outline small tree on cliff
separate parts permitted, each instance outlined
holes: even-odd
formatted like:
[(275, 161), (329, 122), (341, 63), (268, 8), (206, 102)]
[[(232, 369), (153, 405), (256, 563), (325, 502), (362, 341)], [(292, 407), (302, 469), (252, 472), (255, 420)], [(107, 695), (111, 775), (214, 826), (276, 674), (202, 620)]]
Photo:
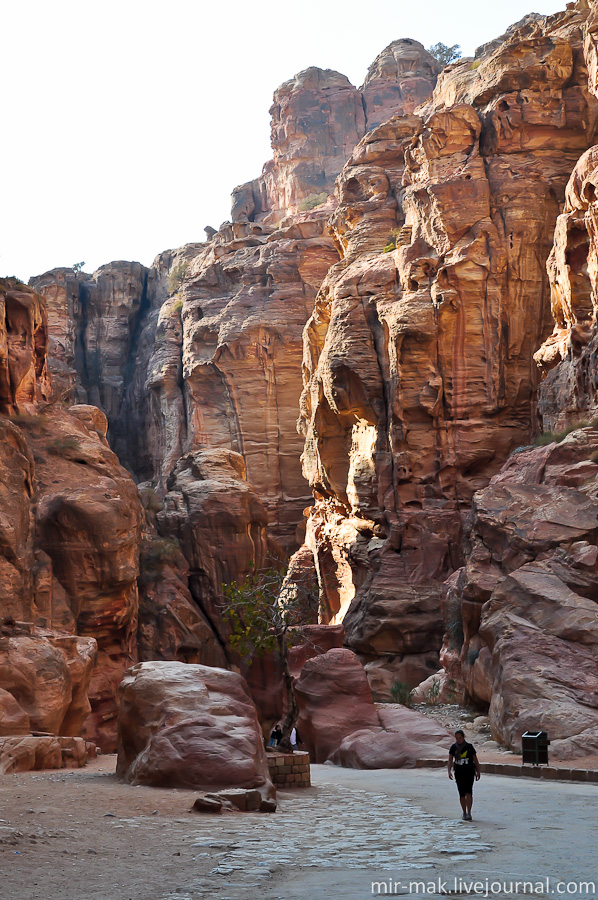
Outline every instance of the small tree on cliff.
[(429, 47), (429, 53), (444, 67), (457, 59), (461, 58), (462, 54), (460, 45), (456, 45), (448, 46), (441, 42)]
[(274, 569), (251, 573), (243, 582), (223, 586), (225, 600), (223, 616), (230, 626), (232, 633), (230, 639), (231, 646), (244, 658), (251, 658), (255, 655), (260, 656), (267, 652), (277, 653), (281, 663), (287, 706), (287, 711), (282, 727), (282, 735), (279, 745), (284, 750), (291, 750), (290, 734), (298, 719), (298, 708), (294, 688), (293, 677), (290, 672), (288, 654), (290, 648), (305, 641), (302, 625), (318, 608), (318, 597), (305, 578), (292, 566), (287, 573)]

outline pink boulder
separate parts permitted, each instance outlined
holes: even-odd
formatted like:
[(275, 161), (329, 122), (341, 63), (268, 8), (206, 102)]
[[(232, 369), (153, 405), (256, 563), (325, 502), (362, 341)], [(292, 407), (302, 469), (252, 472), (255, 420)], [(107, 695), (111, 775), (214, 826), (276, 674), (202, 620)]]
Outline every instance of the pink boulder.
[(224, 669), (177, 662), (143, 662), (129, 669), (119, 688), (118, 747), (117, 775), (132, 784), (216, 790), (228, 788), (258, 788), (264, 799), (274, 797), (274, 788), (270, 779), (262, 735), (255, 708), (245, 681), (239, 674)]
[(327, 761), (338, 748), (345, 737), (361, 729), (379, 729), (380, 725), (365, 672), (354, 653), (347, 649), (337, 648), (306, 661), (295, 687), (300, 712), (298, 727), (304, 746), (308, 749), (312, 762), (321, 763)]

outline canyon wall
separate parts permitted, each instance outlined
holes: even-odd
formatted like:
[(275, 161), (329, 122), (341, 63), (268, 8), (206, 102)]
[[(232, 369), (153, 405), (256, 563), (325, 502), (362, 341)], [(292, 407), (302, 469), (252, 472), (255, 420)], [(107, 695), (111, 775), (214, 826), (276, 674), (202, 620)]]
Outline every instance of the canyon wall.
[(302, 332), (322, 281), (339, 254), (332, 237), (327, 233), (326, 221), (334, 205), (333, 184), (350, 152), (377, 117), (408, 111), (431, 94), (439, 67), (419, 42), (401, 39), (388, 46), (372, 66), (361, 90), (338, 72), (310, 67), (277, 89), (271, 110), (272, 156), (259, 178), (233, 191), (232, 220), (217, 232), (208, 227), (209, 241), (161, 253), (148, 272), (136, 263), (111, 263), (90, 276), (57, 269), (31, 281), (48, 299), (50, 327), (66, 363), (78, 372), (77, 389), (107, 413), (111, 446), (139, 481), (151, 480), (162, 493), (178, 459), (186, 453), (209, 449), (230, 450), (243, 456), (249, 480), (267, 509), (270, 535), (290, 551), (302, 540), (303, 511), (312, 498), (299, 464), (304, 441), (295, 430), (301, 383)]
[(443, 636), (440, 607), (443, 583), (462, 561), (462, 524), (475, 492), (486, 485), (514, 448), (529, 441), (535, 429), (535, 389), (539, 379), (533, 355), (549, 331), (549, 287), (545, 266), (568, 179), (576, 159), (594, 140), (597, 104), (588, 88), (582, 29), (588, 13), (583, 2), (563, 13), (531, 20), (481, 51), (477, 58), (457, 61), (442, 72), (431, 100), (417, 111), (419, 119), (397, 114), (365, 135), (337, 180), (338, 205), (330, 221), (343, 257), (324, 281), (305, 333), (302, 426), (305, 435), (304, 468), (316, 498), (308, 520), (306, 543), (312, 551), (332, 623), (344, 619), (347, 644), (379, 669), (381, 656), (394, 678), (413, 684), (432, 667)]
[[(598, 595), (598, 521), (594, 512), (598, 471), (596, 336), (597, 275), (596, 14), (584, 0), (553, 16), (530, 15), (476, 53), (443, 69), (415, 40), (394, 41), (376, 58), (361, 89), (333, 70), (307, 68), (276, 90), (271, 111), (273, 156), (258, 178), (233, 190), (231, 222), (206, 230), (207, 240), (163, 252), (150, 267), (116, 261), (91, 274), (58, 268), (31, 281), (35, 291), (7, 282), (0, 292), (0, 457), (7, 504), (0, 516), (0, 564), (8, 587), (1, 603), (8, 640), (61, 642), (62, 670), (77, 668), (77, 702), (62, 694), (49, 729), (81, 727), (87, 687), (93, 712), (88, 729), (107, 749), (114, 743), (114, 689), (132, 661), (158, 659), (222, 666), (234, 664), (220, 612), (221, 587), (294, 551), (319, 584), (324, 622), (345, 629), (345, 644), (358, 654), (372, 685), (387, 696), (394, 682), (413, 686), (437, 670), (443, 635), (442, 664), (461, 696), (489, 709), (494, 736), (514, 749), (524, 728), (547, 726), (560, 756), (579, 754), (584, 743), (598, 742), (593, 611)], [(23, 729), (38, 721), (18, 690), (0, 681), (7, 694), (4, 717)], [(588, 420), (564, 441), (530, 448), (541, 421), (546, 432), (564, 427)]]
[[(535, 446), (518, 448), (485, 490), (476, 494), (466, 528), (465, 563), (447, 582), (444, 605), (447, 628), (442, 654), (443, 666), (455, 685), (479, 705), (488, 704), (493, 737), (517, 751), (524, 730), (545, 730), (551, 740), (550, 755), (566, 759), (595, 753), (598, 748), (597, 614), (598, 592), (598, 431), (596, 427), (596, 312), (598, 292), (597, 220), (598, 147), (592, 146), (582, 153), (566, 186), (564, 210), (557, 220), (553, 245), (547, 260), (554, 328), (535, 355), (543, 375), (537, 396), (542, 432)], [(584, 17), (584, 51), (590, 91), (596, 95), (596, 6), (588, 13), (580, 3)]]

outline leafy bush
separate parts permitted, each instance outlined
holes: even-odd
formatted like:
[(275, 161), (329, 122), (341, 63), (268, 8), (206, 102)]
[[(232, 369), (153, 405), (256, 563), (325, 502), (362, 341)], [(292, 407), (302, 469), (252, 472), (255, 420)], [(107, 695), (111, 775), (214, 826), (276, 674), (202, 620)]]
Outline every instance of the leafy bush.
[(448, 46), (441, 42), (439, 42), (428, 48), (429, 53), (444, 67), (457, 59), (461, 58), (462, 54), (460, 45), (456, 45)]
[(170, 293), (175, 293), (182, 284), (185, 278), (188, 265), (185, 261), (181, 261), (173, 267), (170, 272), (168, 278), (168, 288)]
[(322, 205), (326, 202), (328, 195), (325, 191), (321, 193), (312, 195), (299, 202), (298, 208), (300, 212), (304, 212), (312, 210)]
[(441, 679), (435, 676), (432, 681), (431, 685), (428, 691), (425, 696), (425, 700), (426, 704), (433, 705), (439, 702), (440, 695), (441, 689)]
[(405, 683), (397, 681), (391, 686), (390, 693), (392, 699), (395, 703), (399, 703), (408, 707), (411, 706), (413, 690)]
[(397, 245), (397, 241), (399, 237), (400, 233), (400, 229), (396, 228), (391, 230), (389, 237), (388, 242), (383, 248), (382, 252), (386, 253), (396, 249)]

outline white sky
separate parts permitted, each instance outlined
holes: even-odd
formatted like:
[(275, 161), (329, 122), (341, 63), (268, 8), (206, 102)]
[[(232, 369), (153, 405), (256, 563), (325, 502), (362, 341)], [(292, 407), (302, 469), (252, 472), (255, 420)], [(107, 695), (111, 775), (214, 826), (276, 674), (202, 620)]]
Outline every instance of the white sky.
[(148, 0), (6, 0), (0, 3), (2, 50), (0, 185), (0, 275), (16, 275), (23, 280), (57, 266), (69, 266), (84, 259), (86, 272), (115, 259), (133, 259), (149, 265), (159, 251), (204, 238), (203, 225), (219, 226), (230, 214), (230, 194), (234, 186), (257, 176), (270, 155), (268, 111), (275, 87), (309, 65), (339, 70), (360, 86), (373, 59), (390, 41), (409, 36), (428, 46), (434, 43), (460, 44), (464, 55), (473, 55), (476, 46), (495, 37), (528, 12), (552, 13), (565, 7), (565, 0), (502, 0), (493, 4), (479, 0), (292, 0), (243, 0), (172, 0), (160, 3)]

